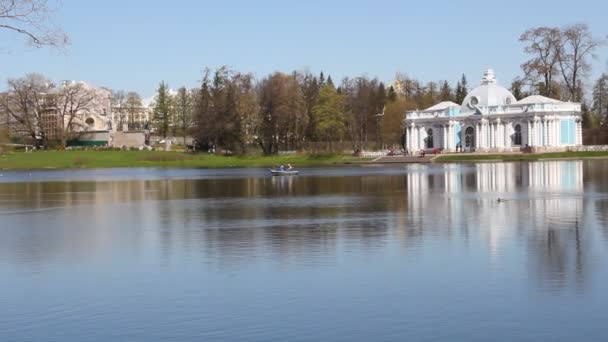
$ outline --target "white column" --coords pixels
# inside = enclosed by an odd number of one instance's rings
[[[557,134],[557,122],[555,117],[555,115],[551,121],[551,132],[552,138],[551,140],[552,146],[558,146],[558,142],[557,139],[558,135]]]
[[[546,118],[544,118],[543,121],[543,146],[547,146],[549,145],[548,142],[548,122]]]
[[[553,127],[551,118],[549,118],[547,122],[547,146],[553,146],[552,140],[553,138],[552,129]]]
[[[490,133],[490,125],[488,122],[484,122],[484,127],[483,131],[484,137],[484,146],[485,148],[489,148],[490,147],[489,143],[490,143],[489,139]]]
[[[559,117],[556,116],[554,121],[553,122],[554,127],[553,130],[554,138],[553,140],[555,144],[555,146],[559,146],[559,134],[560,124]]]
[[[452,122],[449,122],[447,126],[447,148],[448,150],[452,150],[453,140],[453,136],[452,138],[453,132],[453,126]]]
[[[498,121],[496,125],[495,142],[497,148],[503,147],[502,146],[502,133],[501,135],[502,126],[500,121]]]
[[[443,149],[447,149],[449,147],[447,146],[448,140],[448,136],[447,125],[445,124],[443,125],[442,126],[442,130],[443,134],[442,141],[443,139],[442,147]]]
[[[581,120],[576,119],[575,121],[576,125],[575,124],[576,133],[575,131],[576,141],[576,145],[581,145],[583,144],[582,139],[582,124]]]
[[[482,121],[479,126],[480,126],[479,132],[480,131],[479,135],[480,135],[479,147],[481,148],[485,148],[485,125]]]
[[[558,117],[556,120],[556,144],[557,146],[561,146],[561,117]]]
[[[532,125],[532,121],[527,121],[527,139],[526,143],[530,146],[533,146],[533,136]]]
[[[474,147],[476,148],[480,146],[480,133],[481,125],[478,123],[476,123],[475,126],[475,138]]]

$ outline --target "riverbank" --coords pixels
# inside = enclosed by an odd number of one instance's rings
[[[526,154],[522,153],[504,154],[458,154],[440,155],[433,159],[433,162],[469,162],[492,161],[529,161],[540,160],[563,159],[577,159],[600,158],[608,158],[608,151],[587,151],[585,152],[565,152],[543,153]]]
[[[164,167],[197,168],[255,167],[271,167],[289,163],[297,167],[351,164],[369,162],[370,159],[341,155],[305,155],[301,154],[272,156],[229,156],[206,154],[207,153],[195,154],[176,152],[152,151],[39,151],[31,153],[18,153],[0,154],[0,170],[68,169],[81,168],[107,168],[130,167]]]

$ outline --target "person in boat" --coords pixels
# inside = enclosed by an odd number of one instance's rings
[[[281,171],[285,171],[285,166],[284,165],[280,165],[279,170]]]
[[[291,164],[288,164],[288,166],[287,170],[292,170],[293,168]]]

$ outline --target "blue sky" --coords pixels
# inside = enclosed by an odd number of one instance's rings
[[[153,95],[159,81],[166,80],[173,89],[183,85],[192,87],[197,85],[204,67],[230,66],[241,71],[251,72],[260,77],[277,70],[284,71],[307,69],[316,73],[322,70],[336,78],[366,74],[391,83],[396,72],[400,71],[425,81],[447,79],[453,84],[464,72],[472,85],[477,84],[485,68],[494,67],[499,81],[507,86],[513,77],[520,74],[520,65],[525,59],[518,37],[526,28],[587,22],[596,36],[605,37],[608,33],[608,1],[536,1],[392,1],[316,1],[232,0],[214,1],[180,0],[169,1],[117,0],[63,0],[55,19],[71,37],[72,43],[66,56],[47,49],[37,50],[25,47],[22,42],[4,34],[0,36],[4,44],[0,53],[0,81],[30,72],[40,72],[55,80],[77,79],[117,89],[139,91],[144,98]],[[594,77],[607,69],[608,49],[602,47],[594,64]]]

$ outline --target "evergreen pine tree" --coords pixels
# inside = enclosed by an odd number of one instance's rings
[[[595,83],[593,90],[593,109],[600,117],[605,122],[603,123],[608,123],[608,74],[603,74]]]
[[[397,94],[393,86],[391,85],[389,88],[387,98],[389,102],[394,102],[397,98]]]
[[[466,97],[468,93],[468,85],[467,80],[465,75],[463,74],[460,81],[458,83],[456,93],[456,101],[459,105],[463,102]]]
[[[163,81],[159,85],[155,101],[156,103],[154,109],[154,116],[158,131],[159,131],[163,138],[166,138],[168,131],[170,119],[170,97],[168,89],[168,85]]]
[[[453,97],[452,90],[448,82],[446,81],[444,81],[441,87],[440,94],[440,101],[453,101]]]

